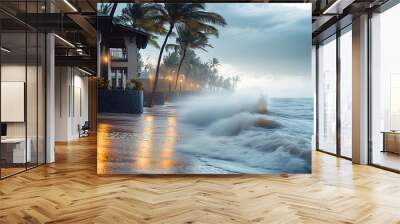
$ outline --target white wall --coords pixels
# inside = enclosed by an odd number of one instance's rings
[[[56,126],[55,141],[69,141],[79,138],[78,125],[83,125],[88,119],[88,78],[81,72],[78,69],[70,67],[56,67],[56,75],[55,108],[55,122]]]
[[[128,64],[127,79],[137,78],[138,70],[138,51],[136,43],[136,38],[125,38],[125,43],[127,47],[128,59]]]
[[[22,113],[22,120],[15,122],[6,122],[7,126],[7,137],[12,138],[24,138],[25,134],[29,140],[29,147],[31,150],[32,161],[35,162],[38,157],[40,163],[44,163],[44,150],[45,145],[44,138],[45,131],[44,130],[45,121],[44,112],[44,90],[43,88],[44,84],[43,80],[44,76],[42,72],[42,67],[38,67],[30,65],[25,66],[25,63],[5,63],[1,65],[2,82],[18,82],[26,84],[26,101],[24,98],[21,106],[17,108],[8,107],[3,105],[1,109],[3,113]],[[25,90],[23,86],[22,88],[17,91],[24,96]],[[3,91],[6,89],[2,89],[2,94],[8,94]],[[2,98],[7,97],[7,95],[2,95]],[[26,121],[24,116],[26,111]]]
[[[25,64],[21,65],[22,64],[3,64],[1,67],[1,81],[7,82],[8,81],[14,81],[27,83],[26,82],[25,78],[26,74],[26,69],[28,69],[28,72],[35,68],[31,66],[25,67]],[[8,122],[7,131],[8,137],[25,137],[25,130],[26,122]],[[32,98],[36,98],[36,89],[27,88],[27,98],[28,96],[27,102],[29,103],[33,101]],[[35,120],[32,118],[36,118],[36,114],[28,113],[28,122]],[[36,83],[31,83],[33,81],[29,80],[31,85],[33,84],[36,85]],[[28,129],[34,126],[32,125],[28,125]],[[7,110],[9,108],[0,108],[3,110]],[[36,103],[34,106],[36,107]],[[29,132],[28,135],[29,138]],[[36,119],[35,122],[36,124]]]

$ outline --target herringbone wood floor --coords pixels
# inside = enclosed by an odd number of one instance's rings
[[[373,167],[353,165],[348,161],[317,152],[313,153],[313,175],[267,176],[100,176],[96,175],[96,143],[94,138],[87,138],[81,141],[57,145],[57,163],[40,167],[10,178],[0,181],[0,223],[158,223],[367,223],[400,223],[400,175],[381,170]]]

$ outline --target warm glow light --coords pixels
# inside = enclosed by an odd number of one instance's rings
[[[183,80],[182,79],[179,80],[182,84]]]
[[[104,63],[108,63],[108,59],[109,60],[107,55],[106,54],[103,58]]]
[[[108,152],[108,148],[110,148],[110,140],[106,138],[108,138],[108,133],[110,133],[110,125],[102,123],[100,123],[97,130],[97,173],[99,174],[103,174],[106,172],[107,166],[106,164]]]
[[[141,140],[138,145],[138,150],[136,154],[137,155],[134,155],[135,160],[133,166],[137,169],[144,169],[148,167],[151,163],[150,160],[152,152],[153,145],[153,141],[152,137],[153,133],[153,116],[148,115],[150,116],[145,116],[144,120],[145,122],[144,124],[145,126],[142,133],[143,134]]]
[[[176,162],[174,159],[175,154],[174,149],[174,147],[176,143],[177,138],[176,121],[176,117],[168,117],[168,127],[165,132],[164,137],[163,149],[160,156],[162,159],[160,162],[160,167],[164,169],[169,169],[173,168],[176,164]]]
[[[148,122],[152,122],[154,118],[153,116],[149,115],[145,117],[145,121]]]
[[[175,126],[176,124],[176,117],[168,117],[168,124],[171,125]]]

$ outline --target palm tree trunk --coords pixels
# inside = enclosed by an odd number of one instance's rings
[[[177,86],[180,72],[181,67],[183,63],[186,53],[187,49],[185,48],[182,55],[179,65],[176,75],[175,87],[175,91],[177,90]]]
[[[157,87],[159,75],[159,72],[162,55],[169,37],[173,31],[174,25],[170,25],[169,31],[168,32],[163,43],[162,47],[161,47],[158,59],[158,61],[157,65],[155,78],[151,95],[149,105],[151,107],[153,106],[153,102],[155,94]]]

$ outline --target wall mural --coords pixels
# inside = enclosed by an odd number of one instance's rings
[[[160,4],[150,3],[99,3],[98,8],[98,39],[100,72],[98,79],[98,136],[97,173],[102,174],[239,174],[311,173],[311,140],[313,129],[313,87],[311,75],[311,4],[279,4],[257,3],[210,4],[198,3]]]

